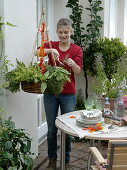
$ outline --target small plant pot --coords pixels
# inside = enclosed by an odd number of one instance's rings
[[[52,79],[50,80],[48,80],[47,85],[46,93],[52,94],[56,94],[56,95],[61,93],[63,91],[63,87],[64,83],[62,82],[57,81],[54,79],[55,80]]]

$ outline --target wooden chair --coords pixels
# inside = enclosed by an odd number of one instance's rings
[[[99,151],[96,147],[89,147],[89,149],[91,153],[94,157],[96,160],[96,165],[92,165],[90,166],[92,170],[99,170],[104,168],[106,170],[127,170],[127,140],[111,140],[108,142],[107,159],[104,159],[103,157]]]

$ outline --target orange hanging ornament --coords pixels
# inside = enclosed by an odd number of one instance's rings
[[[41,33],[41,46],[38,53],[38,57],[43,57],[47,55],[44,51],[44,45],[45,41],[48,41],[48,39],[45,39],[45,30],[46,24],[44,23],[42,23],[41,28],[39,30]]]
[[[46,70],[45,65],[44,67],[44,63],[43,60],[44,62],[43,58],[40,58],[39,68],[40,67],[42,71],[42,74],[44,74]]]
[[[40,60],[39,67],[41,67],[42,71],[42,73],[45,73],[46,69],[45,69],[43,57],[47,55],[44,51],[44,45],[45,41],[48,41],[48,37],[46,40],[45,37],[45,30],[46,24],[43,22],[39,31],[41,32],[41,47],[39,48],[38,57],[40,58],[39,62]]]

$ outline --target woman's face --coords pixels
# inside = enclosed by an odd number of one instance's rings
[[[68,28],[70,27],[64,26],[59,26],[56,32],[57,32],[58,37],[61,43],[62,42],[66,42],[70,40],[70,37],[72,33],[72,29]]]

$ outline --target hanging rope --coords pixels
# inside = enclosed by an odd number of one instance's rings
[[[51,42],[50,43],[49,38],[46,24],[45,19],[45,9],[43,9],[42,12],[40,19],[39,25],[39,29],[38,29],[35,41],[33,46],[32,55],[32,61],[33,63],[34,54],[36,49],[37,39],[39,32],[41,32],[41,45],[39,49],[38,55],[40,63],[39,65],[42,69],[42,73],[43,73],[45,72],[44,61],[43,57],[47,55],[44,51],[44,43],[47,42],[49,43],[49,48],[50,46],[52,60],[54,61],[54,65],[56,66],[56,61],[55,61],[53,52]]]
[[[36,49],[37,39],[39,33],[39,29],[37,29],[36,37],[33,45],[31,57],[32,58],[32,62],[33,62],[34,54]],[[45,14],[45,9],[42,9],[42,11],[39,23],[39,27],[40,29],[43,19],[43,18]]]

